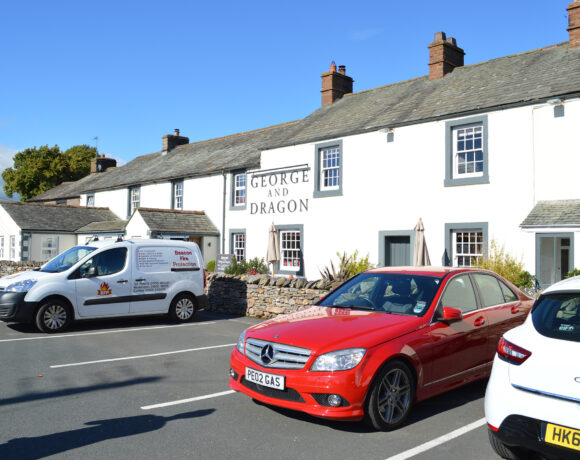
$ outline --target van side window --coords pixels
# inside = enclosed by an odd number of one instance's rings
[[[477,309],[477,304],[475,295],[472,284],[468,275],[461,275],[453,278],[447,285],[441,299],[440,308],[445,307],[450,307],[459,309],[464,313]]]
[[[114,274],[120,272],[125,267],[127,256],[127,248],[122,247],[118,247],[100,253],[87,260],[80,268],[80,275],[82,278],[84,274],[89,268],[94,267],[97,269],[97,276],[102,276]]]

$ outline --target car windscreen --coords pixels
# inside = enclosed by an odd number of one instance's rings
[[[404,273],[363,273],[354,277],[316,304],[320,306],[357,309],[375,311],[393,314],[416,316],[422,316],[427,312],[441,282],[441,278]]]
[[[41,267],[40,271],[44,272],[55,273],[62,272],[68,269],[97,248],[89,246],[78,246],[70,249],[57,256]]]
[[[541,296],[535,305],[532,311],[532,321],[535,328],[542,335],[552,338],[576,342],[580,342],[580,292],[572,293],[549,293]]]

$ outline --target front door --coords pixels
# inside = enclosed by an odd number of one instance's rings
[[[411,265],[411,255],[410,236],[385,236],[385,266],[407,266]]]
[[[536,276],[541,288],[544,289],[552,284],[565,278],[566,274],[573,269],[573,233],[563,233],[559,234],[536,234]]]

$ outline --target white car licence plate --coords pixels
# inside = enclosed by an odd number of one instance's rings
[[[285,390],[285,378],[284,376],[266,373],[247,367],[246,370],[246,380],[250,381],[259,385],[277,389],[281,390]]]

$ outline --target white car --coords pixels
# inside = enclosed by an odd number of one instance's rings
[[[49,333],[62,332],[72,320],[139,315],[166,314],[176,322],[191,321],[197,309],[207,306],[207,297],[205,293],[205,274],[201,252],[197,244],[191,242],[144,239],[145,240],[97,241],[72,248],[56,257],[37,270],[20,273],[0,278],[0,321],[9,322],[33,323],[42,331]]]
[[[531,458],[533,451],[547,458],[580,459],[580,276],[561,281],[546,289],[536,302],[524,324],[505,333],[499,343],[485,397],[485,415],[488,423],[490,443],[497,454],[506,459]]]

